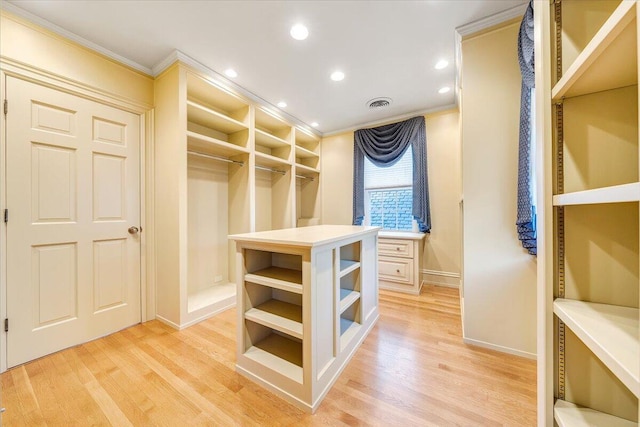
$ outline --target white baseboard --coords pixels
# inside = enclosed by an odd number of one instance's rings
[[[518,356],[534,360],[538,359],[536,353],[531,353],[511,348],[489,343],[481,341],[468,338],[463,338],[463,342],[466,344],[469,344],[493,350]]]
[[[425,269],[421,269],[421,273],[424,284],[434,285],[453,288],[460,288],[460,274],[451,272],[439,271]]]

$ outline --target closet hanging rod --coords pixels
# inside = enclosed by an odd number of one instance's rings
[[[206,154],[195,151],[189,150],[187,150],[187,153],[190,154],[197,156],[215,160],[222,161],[224,162],[237,164],[241,166],[244,166],[244,162],[230,159],[222,157]]]
[[[298,175],[297,173],[296,178],[304,179],[312,181],[314,181],[314,179],[315,178],[302,175]]]
[[[279,173],[277,174],[285,175],[286,173],[286,171],[275,169],[258,165],[255,165],[255,168],[261,170],[268,171],[274,173]]]

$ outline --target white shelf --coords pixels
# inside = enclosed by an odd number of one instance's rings
[[[637,84],[638,80],[637,69],[637,43],[635,25],[629,25],[636,16],[636,3],[631,1],[623,1],[603,25],[554,87],[552,91],[552,100],[558,101],[565,97],[572,97]]]
[[[351,341],[358,333],[361,327],[359,323],[340,317],[340,334],[341,350],[342,352]]]
[[[587,408],[580,407],[572,403],[561,400],[557,400],[554,406],[554,413],[555,419],[559,427],[591,427],[595,426],[618,427],[638,427],[637,423],[630,421],[604,413]]]
[[[296,163],[296,170],[297,168],[298,172],[305,173],[319,174],[320,170],[316,168],[314,168],[298,163]]]
[[[259,129],[255,129],[255,141],[256,145],[258,145],[270,148],[278,148],[290,146],[290,144],[285,140],[269,133]]]
[[[303,147],[295,145],[295,156],[299,158],[319,158],[319,155],[314,152]]]
[[[226,134],[231,134],[248,128],[246,125],[230,117],[189,100],[187,102],[187,115],[188,121],[213,129]]]
[[[290,166],[290,163],[286,160],[282,159],[278,157],[255,151],[255,160],[257,165],[274,168],[278,168],[278,167],[282,168]]]
[[[252,346],[244,352],[244,356],[283,375],[292,380],[302,384],[303,380],[302,357],[302,344],[279,335],[275,334],[271,334],[266,338]]]
[[[249,152],[247,148],[214,138],[210,137],[190,131],[187,132],[188,149],[194,150],[206,154],[217,155],[229,157],[241,154],[245,154]]]
[[[291,130],[291,126],[287,124],[284,120],[258,107],[255,111],[255,124],[256,128],[260,128],[261,130],[265,130],[272,134],[281,133],[289,133]]]
[[[341,259],[340,262],[340,272],[339,277],[343,277],[353,271],[359,268],[360,266],[360,262],[356,261],[349,260],[345,260]]]
[[[187,76],[187,87],[188,99],[193,100],[197,103],[207,104],[211,105],[220,110],[227,111],[228,116],[241,111],[246,113],[248,109],[248,104],[237,96],[218,86],[214,83],[202,77],[188,71]]]
[[[297,305],[277,300],[270,300],[262,304],[245,312],[245,318],[252,321],[279,331],[300,339],[303,339],[302,311],[302,307]]]
[[[634,202],[640,201],[640,183],[632,183],[583,191],[562,194],[553,196],[553,206],[580,205],[590,204],[609,203]]]
[[[219,283],[198,291],[190,293],[188,296],[187,309],[188,312],[193,312],[212,305],[221,301],[235,298],[236,292],[236,287],[235,283]]]
[[[299,128],[296,128],[295,133],[295,144],[303,147],[310,150],[310,151],[314,151],[319,144],[319,137]]]
[[[340,292],[340,307],[339,312],[341,314],[352,305],[359,300],[360,296],[359,292],[347,289],[342,289],[341,287]]]
[[[257,271],[253,273],[245,274],[245,281],[282,290],[299,294],[302,294],[303,290],[302,285],[302,273],[301,271],[277,267],[270,267],[265,269]]]
[[[554,312],[582,341],[636,396],[640,396],[640,349],[638,308],[632,308],[564,299],[555,299],[554,304]]]

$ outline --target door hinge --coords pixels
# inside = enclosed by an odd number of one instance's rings
[[[7,223],[8,221],[8,209],[5,209],[4,212],[4,222]]]
[[[4,321],[4,331],[7,332],[8,332],[9,328],[9,322],[8,318],[5,318]]]
[[[4,115],[6,116],[8,112],[8,101],[6,98],[3,103],[3,105]]]

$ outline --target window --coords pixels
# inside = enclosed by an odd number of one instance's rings
[[[379,226],[386,230],[393,230],[414,231],[418,229],[412,214],[413,198],[413,159],[411,146],[408,146],[401,158],[393,166],[381,167],[374,165],[365,155],[364,179],[365,201],[365,225]]]

